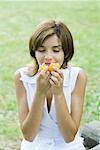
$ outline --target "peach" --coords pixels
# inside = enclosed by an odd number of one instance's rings
[[[48,71],[51,71],[49,72],[53,71],[53,67],[55,67],[59,69],[60,67],[61,66],[57,63],[51,63],[48,67]]]
[[[38,72],[39,72],[43,70],[44,70],[45,66],[45,64],[43,64],[39,66]]]
[[[53,67],[55,67],[59,69],[60,67],[61,66],[57,63],[52,63],[48,66],[48,70],[49,72],[53,71]],[[44,69],[46,65],[43,63],[44,64],[40,65],[38,72],[39,70],[39,72],[43,70],[44,70]]]

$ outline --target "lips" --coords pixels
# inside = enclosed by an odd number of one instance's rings
[[[45,65],[49,66],[51,63],[45,63]]]
[[[44,64],[49,66],[51,63],[52,62],[45,62]]]
[[[48,66],[48,71],[51,72],[55,69],[52,67],[55,67],[59,69],[60,67],[59,63],[43,63],[43,64],[39,66],[38,72],[39,72],[45,69],[45,66],[49,65]]]

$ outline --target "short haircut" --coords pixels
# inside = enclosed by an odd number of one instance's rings
[[[74,49],[73,38],[71,33],[66,25],[62,22],[61,21],[57,22],[54,20],[48,20],[46,21],[45,21],[38,25],[34,32],[30,38],[29,43],[29,48],[30,54],[33,58],[37,59],[35,57],[35,52],[42,44],[46,38],[53,35],[54,34],[56,34],[59,39],[61,40],[62,48],[64,52],[64,61],[62,65],[62,68],[66,68],[68,63],[71,59],[72,58],[74,53]]]

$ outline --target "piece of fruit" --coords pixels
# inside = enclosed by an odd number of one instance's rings
[[[43,64],[39,66],[38,72],[39,72],[45,69],[45,64],[43,62]]]
[[[55,67],[59,69],[60,67],[61,66],[57,63],[52,63],[48,66],[48,70],[49,72],[53,71],[53,67]],[[40,71],[44,70],[45,66],[47,66],[47,65],[43,63],[42,66],[41,64],[38,71],[40,72]]]
[[[53,71],[53,67],[55,67],[59,69],[60,67],[61,66],[57,63],[51,63],[48,67],[48,71],[51,71],[49,72]]]

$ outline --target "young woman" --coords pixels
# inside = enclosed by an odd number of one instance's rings
[[[83,70],[79,67],[74,67],[68,64],[72,57],[74,53],[73,39],[71,33],[65,24],[61,22],[57,22],[53,20],[47,20],[49,21],[42,22],[36,29],[32,35],[29,42],[29,46],[30,54],[33,58],[34,62],[33,66],[24,67],[17,70],[14,77],[15,81],[15,85],[18,105],[18,109],[20,125],[21,130],[23,134],[23,140],[21,144],[21,150],[80,150],[84,150],[83,141],[82,137],[79,138],[78,131],[80,124],[82,114],[84,98],[86,83],[87,78]],[[60,68],[53,67],[52,72],[48,71],[48,68],[51,63],[58,63],[60,66]],[[44,70],[38,71],[39,67],[44,63]]]

